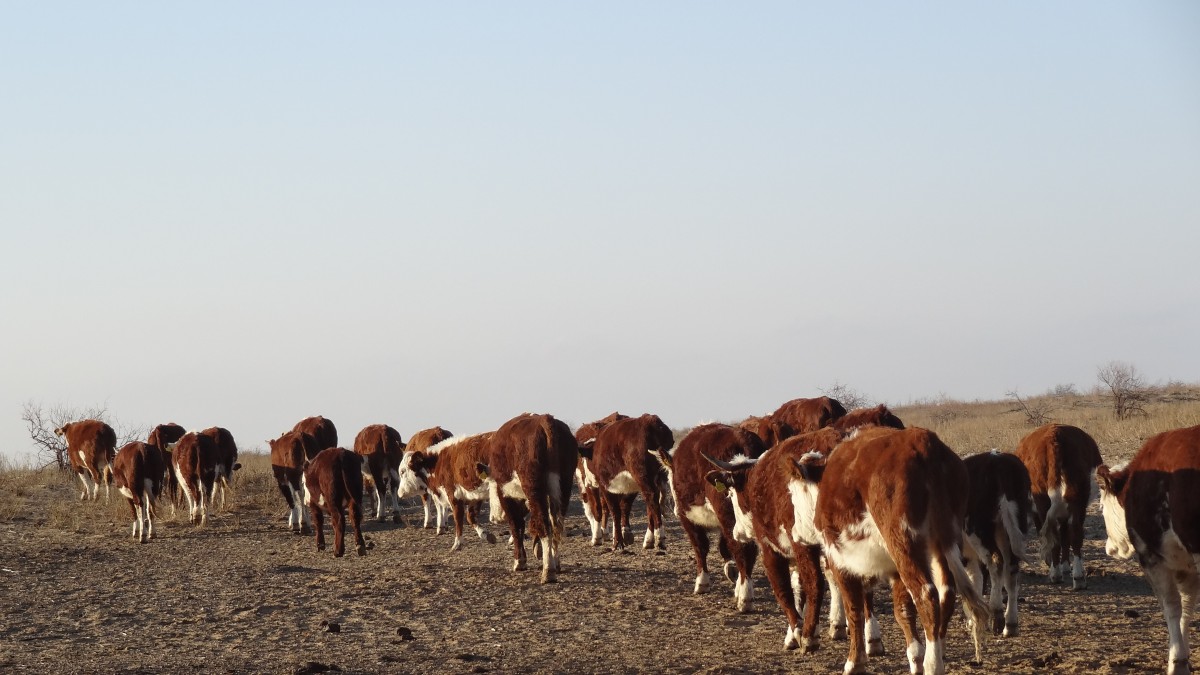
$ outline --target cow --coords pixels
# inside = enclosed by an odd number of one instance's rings
[[[375,424],[364,427],[356,436],[354,442],[354,452],[362,457],[361,471],[373,481],[376,509],[376,518],[380,523],[385,520],[385,502],[390,503],[394,523],[400,523],[399,501],[397,496],[398,478],[397,469],[400,463],[405,447],[400,435],[397,430],[385,424]]]
[[[324,449],[338,446],[338,436],[336,428],[332,421],[320,415],[305,418],[297,423],[292,430],[307,433],[313,436],[316,441],[317,452]],[[314,455],[309,455],[309,459],[313,459]]]
[[[65,424],[55,430],[55,434],[64,439],[71,468],[78,475],[83,487],[79,500],[90,500],[95,501],[98,497],[98,490],[101,483],[105,485],[106,503],[109,499],[109,487],[112,475],[112,463],[115,456],[117,439],[114,430],[105,422],[93,419],[89,419]]]
[[[755,434],[762,440],[765,447],[771,447],[795,435],[795,431],[789,424],[778,421],[768,416],[751,416],[741,421],[736,425]]]
[[[1035,429],[1020,441],[1015,453],[1025,465],[1030,475],[1034,509],[1034,525],[1038,528],[1042,558],[1049,568],[1050,583],[1059,583],[1070,565],[1073,591],[1087,589],[1086,573],[1082,558],[1085,513],[1091,498],[1095,469],[1103,462],[1094,438],[1077,427],[1051,423]]]
[[[675,441],[670,429],[657,415],[645,414],[639,417],[616,420],[603,427],[590,448],[580,447],[580,455],[589,460],[590,469],[607,502],[613,525],[613,551],[624,551],[629,512],[632,500],[629,496],[641,494],[646,503],[647,517],[647,529],[643,543],[643,549],[665,550],[665,536],[662,525],[663,504],[670,490],[667,473],[658,456],[668,454]]]
[[[154,427],[149,434],[146,442],[159,448],[163,455],[165,476],[164,474],[163,488],[171,502],[173,516],[176,511],[180,497],[179,490],[172,468],[171,454],[168,448],[174,445],[186,433],[186,429],[178,424],[172,422],[161,424]]]
[[[216,473],[219,451],[216,443],[211,436],[196,432],[188,432],[176,443],[170,447],[172,466],[177,483],[188,504],[190,523],[195,523],[198,517],[200,525],[206,525],[210,504],[209,497],[215,489]]]
[[[1188,633],[1200,588],[1197,560],[1200,555],[1200,425],[1160,433],[1148,438],[1127,465],[1110,468],[1102,464],[1097,470],[1101,504],[1107,533],[1105,548],[1108,555],[1120,559],[1136,557],[1163,609],[1169,637],[1167,675],[1180,675],[1191,672]]]
[[[157,446],[138,441],[125,444],[117,453],[113,463],[114,483],[119,493],[126,497],[134,518],[132,536],[144,544],[154,537],[154,505],[162,489],[166,471],[163,453]]]
[[[983,592],[983,567],[992,581],[988,602],[992,617],[992,632],[1008,637],[1016,636],[1018,629],[1018,607],[1020,562],[1029,562],[1026,553],[1026,531],[1032,506],[1029,472],[1016,455],[994,451],[964,457],[970,483],[965,528],[966,539],[970,545],[964,548],[969,574],[977,590]]]
[[[786,425],[795,434],[811,431],[834,424],[837,420],[846,414],[846,410],[842,404],[835,399],[825,396],[814,398],[802,398],[794,399],[784,403],[775,411],[770,416],[773,422],[779,425]]]
[[[331,517],[334,536],[334,555],[341,558],[344,554],[345,509],[349,514],[356,542],[356,551],[359,556],[365,556],[367,548],[361,529],[363,488],[362,457],[346,448],[332,447],[321,451],[311,460],[306,461],[302,479],[303,503],[310,507],[315,533],[317,551],[324,551],[325,545],[323,526],[323,512],[328,511]]]
[[[953,612],[956,593],[961,596],[973,632],[976,660],[981,659],[982,634],[988,614],[987,606],[968,576],[962,561],[962,538],[966,515],[969,480],[963,461],[932,432],[921,428],[900,429],[869,427],[842,442],[828,457],[820,479],[814,519],[835,581],[847,605],[850,645],[844,673],[865,672],[867,656],[863,643],[865,585],[878,578],[892,581],[894,613],[905,635],[910,671],[938,675],[944,672],[943,653],[946,631]],[[924,632],[924,644],[916,635],[918,616]]]
[[[302,490],[303,470],[307,461],[319,453],[317,440],[310,434],[304,432],[290,431],[283,434],[277,439],[269,440],[272,469],[277,485],[289,508],[288,526],[295,534],[308,534],[308,514],[303,508],[303,494]]]
[[[844,432],[850,432],[857,428],[871,425],[901,429],[905,428],[903,423],[884,403],[873,407],[851,409],[832,423],[833,427]]]
[[[580,449],[580,458],[575,474],[579,487],[580,500],[583,505],[584,513],[591,527],[591,545],[598,546],[607,530],[607,522],[610,517],[606,499],[591,468],[590,450],[601,430],[610,423],[630,417],[615,411],[603,419],[581,425],[574,434]],[[627,499],[631,502],[636,496],[630,495]],[[622,524],[628,532],[628,521]]]
[[[742,544],[756,543],[762,555],[763,566],[775,597],[788,622],[784,643],[785,649],[801,648],[806,654],[820,648],[817,633],[818,614],[824,591],[821,575],[821,541],[812,523],[818,484],[807,477],[825,463],[825,457],[844,439],[841,432],[829,427],[791,437],[766,451],[756,459],[742,457],[737,461],[708,460],[717,468],[706,473],[705,480],[719,492],[728,492],[736,522],[732,530],[733,537]],[[803,630],[800,625],[803,611]]]
[[[417,452],[430,448],[453,436],[451,432],[439,426],[419,431],[411,436],[406,446],[406,451]],[[430,529],[433,516],[434,506],[427,493],[421,492],[420,496],[424,516],[422,528]],[[398,471],[399,465],[393,468]]]
[[[436,532],[440,535],[447,509],[452,513],[456,535],[450,551],[461,550],[464,521],[472,526],[480,538],[490,544],[496,543],[496,537],[477,522],[478,506],[489,497],[489,484],[479,466],[488,460],[488,444],[494,432],[487,432],[468,436],[450,437],[426,449],[406,453],[400,471],[401,497],[427,493],[437,509]]]
[[[226,493],[232,480],[233,472],[241,468],[241,464],[237,461],[238,457],[238,448],[231,433],[226,428],[213,426],[199,432],[213,439],[216,446],[216,454],[215,477],[213,493],[210,497],[210,501],[215,501],[215,492],[218,486],[221,491],[221,508],[224,509],[225,505]]]
[[[753,595],[751,575],[758,549],[754,543],[742,543],[733,533],[736,521],[732,503],[727,493],[719,490],[705,479],[711,469],[710,459],[738,464],[757,458],[765,449],[760,437],[743,428],[715,423],[695,427],[679,442],[673,453],[659,452],[658,456],[670,473],[670,482],[680,523],[693,548],[697,572],[694,594],[706,593],[711,587],[711,577],[706,563],[710,545],[708,530],[719,530],[718,548],[725,562],[723,572],[734,585],[735,604],[739,612],[748,612]]]
[[[571,490],[572,474],[578,463],[578,446],[567,425],[551,416],[524,413],[506,422],[496,431],[488,444],[488,462],[477,467],[489,478],[490,517],[494,523],[507,521],[513,541],[514,571],[526,569],[527,565],[524,545],[525,515],[529,516],[529,532],[534,540],[535,552],[540,542],[542,565],[541,583],[555,583],[560,567],[560,550],[564,529],[564,522]]]

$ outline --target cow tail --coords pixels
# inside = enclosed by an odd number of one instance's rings
[[[361,468],[362,462],[358,455],[347,451],[343,456],[342,466],[343,484],[346,497],[351,501],[352,517],[357,522],[362,516],[363,482],[363,474]]]
[[[1016,558],[1025,564],[1032,564],[1033,560],[1026,553],[1027,546],[1026,541],[1025,525],[1028,521],[1029,499],[1028,494],[1018,497],[1016,504],[1016,510],[1014,514],[1013,509],[1004,507],[1000,508],[1000,514],[1001,524],[1008,538],[1011,551]]]
[[[946,562],[954,582],[955,589],[961,598],[964,611],[971,620],[972,636],[974,643],[976,661],[982,661],[982,645],[990,618],[990,613],[987,603],[968,576],[961,556],[957,550],[950,555],[946,556]]]

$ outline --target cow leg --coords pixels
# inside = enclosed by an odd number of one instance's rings
[[[918,637],[917,613],[912,597],[902,581],[894,578],[892,585],[893,610],[897,623],[901,628],[905,638],[907,659],[909,663],[910,673],[918,673],[922,672],[926,645]]]
[[[793,540],[794,563],[796,567],[793,588],[793,596],[798,592],[802,596],[803,604],[797,596],[795,606],[798,611],[803,611],[803,629],[799,636],[799,643],[804,653],[814,652],[819,649],[819,640],[818,629],[820,608],[823,602],[824,589],[820,564],[822,554],[820,546],[808,546]],[[767,547],[763,547],[764,566],[766,563],[766,555]]]
[[[588,521],[591,529],[591,546],[598,546],[602,540],[602,535],[601,514],[593,489],[582,487],[580,489],[580,500],[583,506],[584,514]]]
[[[142,528],[142,518],[140,502],[134,497],[127,498],[127,501],[131,510],[134,520],[131,536],[136,539],[140,539],[140,532]]]
[[[623,495],[605,491],[605,497],[609,507],[613,528],[613,544],[611,550],[614,552],[624,552],[625,542],[622,529],[621,515],[623,499]]]
[[[200,525],[206,525],[207,521],[207,516],[208,506],[206,486],[204,484],[202,479],[197,479],[198,507],[199,511]]]
[[[451,509],[454,522],[454,540],[451,547],[451,552],[455,552],[461,549],[462,543],[463,522],[466,518],[465,507],[463,502],[451,496],[450,501]]]
[[[82,490],[80,497],[80,501],[88,500],[93,493],[93,483],[90,474],[86,469],[82,469],[77,474],[81,482]]]
[[[1162,606],[1168,632],[1169,640],[1168,662],[1166,672],[1170,675],[1185,675],[1191,672],[1189,661],[1190,653],[1188,638],[1189,625],[1184,620],[1190,618],[1195,598],[1195,594],[1186,596],[1186,606],[1184,591],[1177,582],[1175,573],[1161,560],[1153,564],[1143,566],[1144,572]],[[1194,592],[1195,582],[1190,580],[1188,584]]]
[[[867,655],[863,642],[863,636],[865,621],[864,591],[863,580],[852,574],[843,571],[834,565],[828,566],[839,592],[844,600],[847,617],[849,642],[848,656],[843,671],[844,675],[866,672]]]
[[[1082,557],[1082,548],[1084,537],[1084,528],[1086,513],[1087,501],[1086,497],[1072,501],[1069,505],[1069,514],[1066,528],[1068,533],[1063,539],[1063,549],[1065,554],[1069,546],[1070,559],[1071,563],[1072,591],[1085,590],[1087,586],[1086,572]]]
[[[941,605],[938,590],[926,569],[921,568],[915,564],[907,564],[898,567],[900,580],[908,590],[914,604],[923,629],[925,639],[924,670],[919,670],[915,663],[909,665],[912,673],[924,672],[928,675],[943,675],[944,671],[942,660],[942,645],[939,635]],[[922,559],[920,548],[905,534],[897,532],[897,536],[888,537],[888,548],[894,560],[917,561]]]
[[[313,528],[315,531],[316,547],[317,551],[321,551],[325,550],[326,546],[323,529],[324,521],[323,513],[320,507],[315,502],[310,505],[311,514],[312,516]]]
[[[839,589],[836,585],[830,565],[826,562],[823,571],[824,578],[829,589],[830,600],[829,623],[829,637],[833,640],[845,640],[847,636],[847,627],[846,604]]]
[[[524,545],[524,533],[525,525],[524,521],[526,509],[522,500],[505,497],[501,497],[502,510],[509,523],[510,533],[512,541],[514,562],[513,571],[521,571],[527,569],[527,557]]]
[[[866,643],[866,651],[869,656],[880,656],[885,654],[880,625],[874,611],[874,584],[863,583],[863,598],[862,602],[865,609],[865,618],[864,639]]]
[[[426,492],[420,495],[422,503],[424,519],[423,520],[423,529],[430,529],[430,522],[433,515],[432,513],[431,498]]]
[[[796,596],[794,592],[788,558],[768,546],[764,546],[762,555],[764,571],[776,599],[784,613],[788,625],[785,633],[784,648],[788,650],[795,649],[800,646],[801,639],[799,626],[800,620],[796,605]],[[811,651],[806,643],[806,652]]]
[[[362,508],[360,503],[356,501],[351,501],[349,508],[351,522],[354,531],[357,555],[361,556],[365,556],[367,551],[366,543],[362,531]]]
[[[334,557],[343,557],[345,550],[344,541],[345,519],[342,508],[338,504],[339,500],[334,498],[329,501],[331,522],[334,536]]]
[[[1020,580],[1020,559],[1011,551],[1011,547],[1006,545],[1001,551],[1002,558],[1000,572],[1000,577],[1006,596],[1005,603],[1003,637],[1015,637],[1018,633],[1018,607]]]
[[[154,509],[152,488],[147,487],[142,495],[143,513],[145,517],[146,541],[154,538]],[[150,479],[145,482],[149,485]]]
[[[623,538],[624,544],[631,545],[634,543],[634,534],[629,520],[636,494],[622,495],[621,512],[621,522],[624,534]]]
[[[685,516],[681,516],[680,525],[692,546],[695,558],[697,573],[693,594],[700,594],[708,592],[711,587],[711,579],[707,565],[707,558],[710,548],[710,542],[707,531],[693,523]]]
[[[734,563],[737,569],[737,578],[734,589],[735,601],[739,613],[747,613],[750,609],[750,604],[754,597],[753,581],[751,575],[757,555],[758,548],[755,543],[743,543],[735,541],[730,534],[726,542],[731,551]]]
[[[643,543],[643,550],[649,550],[657,546],[661,539],[659,534],[662,524],[662,518],[660,510],[661,503],[658,497],[657,490],[651,489],[642,489],[642,495],[646,504],[647,522],[647,528]]]
[[[493,544],[497,543],[497,539],[494,534],[487,530],[478,520],[478,514],[479,502],[473,502],[469,503],[466,509],[466,514],[467,522],[473,527],[480,539],[489,544]]]
[[[385,508],[388,489],[383,471],[373,471],[374,493],[376,512],[375,516],[377,522],[385,522]]]

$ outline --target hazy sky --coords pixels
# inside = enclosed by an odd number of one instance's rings
[[[1200,381],[1200,2],[844,3],[358,3],[18,3],[7,6],[0,31],[0,452],[19,457],[31,448],[19,415],[23,401],[103,406],[125,424],[226,425],[243,447],[260,446],[304,416],[321,413],[335,420],[345,445],[364,424],[387,422],[407,436],[437,423],[458,433],[488,431],[522,411],[549,412],[575,425],[610,413],[656,412],[672,427],[759,414],[839,381],[891,404],[931,396],[1001,398],[1012,388],[1035,394],[1062,382],[1092,387],[1097,366],[1115,358],[1133,363],[1151,380]]]

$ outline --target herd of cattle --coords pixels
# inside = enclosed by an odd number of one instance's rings
[[[442,530],[449,512],[456,530],[452,550],[461,548],[464,521],[489,543],[496,540],[477,519],[485,500],[493,523],[508,523],[515,571],[526,569],[525,524],[546,583],[556,581],[569,496],[576,481],[594,546],[610,533],[614,552],[634,542],[628,514],[639,493],[645,502],[648,522],[642,548],[659,552],[665,547],[663,516],[670,500],[696,556],[695,594],[710,590],[709,537],[714,533],[738,611],[746,611],[753,597],[752,569],[758,556],[787,623],[784,647],[809,652],[818,648],[818,611],[830,588],[829,635],[850,641],[845,673],[864,672],[868,656],[884,653],[872,605],[873,588],[888,581],[911,672],[942,673],[944,643],[957,596],[961,597],[978,660],[985,630],[1011,637],[1018,629],[1019,566],[1026,558],[1026,532],[1035,530],[1052,583],[1070,576],[1073,590],[1087,588],[1082,553],[1084,518],[1094,484],[1099,488],[1110,556],[1138,559],[1163,607],[1169,634],[1168,674],[1190,672],[1188,629],[1200,585],[1200,425],[1150,437],[1128,465],[1107,468],[1093,439],[1078,427],[1050,423],[1024,437],[1013,454],[993,451],[961,458],[928,429],[908,428],[885,406],[847,411],[837,400],[822,397],[788,401],[772,414],[734,424],[703,424],[678,441],[657,415],[612,415],[572,431],[551,415],[521,414],[492,432],[458,437],[439,427],[417,433],[405,444],[396,430],[382,423],[361,429],[351,450],[340,448],[332,421],[310,416],[270,443],[273,473],[289,509],[288,527],[303,533],[313,521],[318,550],[324,550],[323,514],[331,516],[337,557],[344,554],[345,513],[349,513],[359,556],[367,552],[360,528],[365,485],[374,493],[375,518],[399,517],[399,498],[421,496],[426,525]],[[131,442],[117,451],[114,431],[100,420],[83,420],[55,430],[66,441],[72,466],[83,484],[82,498],[97,499],[99,485],[113,483],[129,501],[139,542],[153,537],[155,502],[162,491],[188,504],[190,521],[204,523],[218,487],[224,504],[226,486],[239,465],[232,435],[219,426],[192,433],[175,424],[158,425],[145,442]]]

